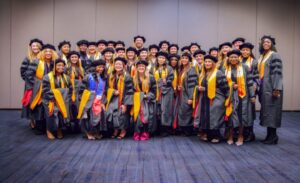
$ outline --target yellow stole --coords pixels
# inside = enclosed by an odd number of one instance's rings
[[[48,74],[50,85],[50,87],[54,95],[54,97],[56,104],[60,111],[64,119],[65,117],[65,120],[68,116],[67,109],[65,103],[65,102],[61,93],[58,88],[57,90],[55,86],[54,76],[53,72],[51,72]],[[54,107],[54,103],[53,101],[49,101],[48,107],[50,115],[52,112],[53,114]],[[61,81],[61,88],[66,88],[65,84],[61,77],[60,83]],[[65,74],[62,75],[62,76],[67,83],[67,78]]]
[[[156,81],[156,100],[159,101],[161,96],[160,90],[158,84],[158,80],[161,79],[166,79],[168,75],[168,69],[167,67],[163,67],[163,69],[155,69],[154,73],[154,77]],[[161,76],[160,74],[161,71]]]
[[[238,96],[242,98],[244,98],[246,95],[246,89],[245,85],[244,73],[243,69],[242,64],[239,64],[237,67],[237,76],[238,92]],[[225,72],[228,83],[232,83],[231,74],[231,66],[230,66],[226,68],[226,72]]]
[[[134,100],[133,107],[131,110],[130,114],[133,115],[134,119],[134,122],[136,122],[138,115],[140,111],[141,103],[140,96],[141,98],[141,92],[148,94],[149,92],[149,80],[145,78],[141,78],[142,86],[142,88],[140,88],[139,84],[136,82],[134,82],[134,87],[136,91],[134,92],[133,99]]]
[[[252,70],[252,66],[253,58],[250,56],[249,56],[246,61],[245,64],[250,68],[248,69]]]
[[[42,91],[42,84],[40,84],[40,86],[36,95],[32,101],[30,105],[30,109],[34,110],[33,109],[37,106],[36,105],[41,103],[42,99],[41,101]],[[36,78],[39,78],[37,79],[42,80],[44,75],[45,66],[45,62],[43,60],[39,60],[39,61],[36,71]]]
[[[265,63],[270,57],[272,55],[273,51],[269,51],[268,53],[261,55],[258,61],[258,70],[260,78],[261,80],[264,76],[264,73]]]
[[[71,65],[71,68],[70,79],[73,90],[72,89],[72,94],[71,98],[72,102],[75,102],[76,98],[75,83],[75,70]],[[80,65],[79,69],[80,68],[82,74],[84,74],[84,71],[82,67]],[[82,79],[80,75],[79,76],[79,80],[81,81]]]
[[[117,85],[117,89],[119,93],[118,98],[118,106],[120,107],[122,103],[124,89],[125,73],[123,73],[123,74],[119,76],[119,79]],[[116,78],[112,74],[109,76],[108,85],[107,96],[107,100],[106,109],[107,109],[110,103],[112,96],[114,92],[114,83]]]
[[[173,89],[176,90],[177,88],[177,84],[178,80],[177,82],[178,78],[178,75],[177,70],[174,70],[174,78],[172,82]]]
[[[108,63],[107,66],[107,74],[111,74],[111,72],[112,72],[114,68],[114,64],[112,63]]]

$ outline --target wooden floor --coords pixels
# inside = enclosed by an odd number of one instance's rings
[[[70,135],[62,140],[49,141],[45,136],[37,136],[33,134],[25,120],[20,119],[20,111],[6,111],[2,110],[0,122],[0,182],[101,182],[137,182],[171,183],[180,182],[201,182],[205,183],[214,182],[247,182],[251,183],[270,182],[276,182],[280,183],[287,182],[300,183],[300,113],[283,113],[283,126],[278,132],[280,139],[277,146],[264,145],[257,141],[240,147],[230,146],[224,143],[214,145],[207,143],[201,142],[195,137],[187,137],[175,136],[163,138],[157,137],[145,142],[136,142],[129,138],[122,141],[107,139],[99,141],[87,141],[79,135]],[[258,140],[265,136],[265,130],[256,123],[255,130]]]

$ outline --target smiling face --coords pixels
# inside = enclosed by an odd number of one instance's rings
[[[178,50],[177,51],[177,47],[174,46],[170,48],[170,54],[177,54]]]
[[[62,53],[66,55],[67,54],[70,52],[70,45],[66,44],[64,45],[63,45],[61,49]]]
[[[271,49],[272,45],[272,41],[269,39],[265,38],[263,41],[263,44],[262,45],[264,50],[266,50],[266,51]]]
[[[244,58],[248,58],[251,54],[251,50],[248,48],[242,48],[241,51],[243,59]]]
[[[35,42],[34,41],[31,45],[31,49],[33,53],[33,54],[37,55],[40,51],[41,46],[40,45],[39,43]]]
[[[135,52],[133,51],[127,51],[127,58],[130,60],[134,60],[135,56]]]
[[[135,44],[136,48],[142,48],[144,43],[142,38],[138,38],[135,40]]]
[[[217,57],[218,55],[218,51],[216,50],[212,50],[210,54],[212,56]]]
[[[104,59],[107,60],[111,60],[113,56],[113,53],[111,52],[106,52],[104,55]]]
[[[79,51],[82,52],[86,52],[87,50],[87,45],[83,44],[79,46]]]
[[[116,60],[114,64],[114,69],[118,72],[122,71],[124,67],[124,65],[122,61]]]
[[[168,44],[167,43],[163,43],[161,46],[161,50],[163,51],[167,51],[168,49]]]
[[[197,45],[192,45],[190,49],[190,50],[192,54],[197,50],[199,49]]]
[[[164,65],[166,62],[166,58],[163,56],[158,56],[157,59],[158,64],[160,65]]]
[[[71,64],[77,64],[79,60],[79,59],[78,55],[74,54],[75,55],[71,55],[70,58]]]
[[[155,56],[158,51],[156,48],[151,48],[150,51],[150,55],[154,57],[155,57]]]
[[[97,48],[98,46],[98,51],[101,52],[106,48],[106,45],[103,43],[102,43],[98,44]]]
[[[239,49],[239,46],[243,44],[243,42],[241,41],[236,41],[233,46],[234,46],[235,49]]]
[[[177,66],[177,62],[178,62],[177,58],[174,58],[174,57],[170,59],[170,63],[172,67],[176,67]]]
[[[187,56],[182,56],[181,59],[181,64],[184,66],[188,65],[189,61],[189,57]]]
[[[91,54],[95,54],[96,52],[96,46],[94,45],[89,45],[88,48],[89,53]]]
[[[47,60],[51,60],[52,58],[52,53],[53,51],[51,49],[47,48],[46,50],[45,48],[44,59]]]
[[[231,49],[231,47],[226,45],[222,47],[222,50],[221,50],[224,55],[226,55]]]
[[[141,64],[137,65],[137,67],[138,73],[143,74],[141,73],[145,73],[146,69],[146,66],[144,64]]]
[[[213,60],[209,59],[205,59],[204,62],[204,66],[206,70],[208,70],[212,69],[214,63]]]
[[[120,50],[117,52],[117,56],[120,57],[124,58],[125,56],[125,51],[124,50]]]
[[[238,64],[239,60],[239,56],[235,54],[233,54],[229,56],[229,63],[234,66]]]
[[[148,52],[147,51],[144,51],[140,52],[140,59],[142,60],[146,60],[148,55]]]
[[[204,57],[205,56],[201,54],[197,54],[195,58],[198,64],[202,64]]]
[[[59,74],[62,74],[64,71],[64,67],[65,67],[64,63],[60,63],[62,62],[55,64],[55,72]]]
[[[102,74],[105,68],[105,66],[103,65],[98,65],[97,67],[96,65],[95,71],[96,69],[96,73],[101,74]]]

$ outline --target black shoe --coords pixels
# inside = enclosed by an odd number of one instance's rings
[[[269,145],[273,145],[278,144],[278,140],[279,140],[278,136],[277,136],[270,138],[262,143]]]
[[[251,134],[249,134],[244,140],[244,142],[251,142],[255,141],[256,137],[255,139],[255,134],[253,133]]]
[[[46,134],[44,132],[38,129],[34,129],[34,134],[37,135],[41,135]]]

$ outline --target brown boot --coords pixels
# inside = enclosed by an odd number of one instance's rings
[[[48,129],[47,132],[47,136],[49,140],[54,140],[55,138],[55,137]]]
[[[62,129],[60,128],[58,128],[57,131],[57,137],[58,139],[62,139],[63,137]]]

